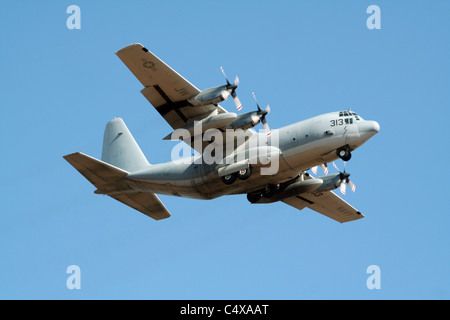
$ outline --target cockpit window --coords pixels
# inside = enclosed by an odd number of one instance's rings
[[[350,116],[354,116],[357,121],[363,120],[362,117],[361,117],[356,113],[352,111],[340,111],[339,113],[339,117]]]

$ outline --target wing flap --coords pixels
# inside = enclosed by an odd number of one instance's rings
[[[281,200],[284,202],[300,210],[307,207],[328,217],[341,223],[355,220],[363,218],[365,216],[340,197],[331,191],[327,191],[315,194],[311,193],[306,193],[285,199]]]

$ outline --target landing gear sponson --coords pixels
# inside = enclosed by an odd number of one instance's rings
[[[236,179],[238,178],[242,180],[245,180],[249,178],[252,172],[251,169],[251,167],[248,167],[248,168],[240,170],[238,172],[223,176],[222,179],[222,180],[225,184],[230,185],[235,182]]]

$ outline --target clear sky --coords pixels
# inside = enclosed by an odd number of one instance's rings
[[[0,8],[0,103],[2,114],[0,261],[0,299],[450,299],[449,228],[450,223],[448,160],[450,86],[449,1],[424,1],[75,1],[2,1]],[[223,65],[230,79],[239,74],[240,85],[237,91],[246,111],[255,108],[251,94],[254,90],[261,105],[270,104],[269,124],[273,129],[323,113],[351,108],[366,119],[378,121],[382,131],[354,153],[347,167],[358,190],[344,198],[367,216],[363,220],[340,224],[308,209],[299,211],[282,203],[252,206],[243,194],[206,201],[160,196],[173,217],[158,222],[108,197],[93,194],[95,188],[61,157],[76,150],[100,158],[105,123],[115,117],[122,117],[151,163],[168,162],[174,142],[161,140],[172,130],[140,93],[142,86],[114,53],[121,48],[135,42],[143,44],[200,89],[224,83],[219,67]],[[381,9],[381,29],[368,30],[366,8],[374,3]],[[67,6],[74,4],[81,8],[81,29],[67,29]],[[81,272],[81,289],[68,290],[66,283],[69,265],[79,265]],[[374,264],[381,269],[381,289],[367,289],[367,268]],[[225,109],[236,111],[231,99],[221,104]]]

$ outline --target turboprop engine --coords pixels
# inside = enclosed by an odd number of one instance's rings
[[[239,128],[245,130],[253,127],[257,125],[258,123],[262,122],[266,132],[268,136],[271,134],[270,129],[265,118],[270,111],[270,108],[269,104],[263,111],[260,107],[257,101],[254,93],[252,93],[256,103],[257,107],[257,111],[253,111],[238,115],[236,119],[225,127],[226,129],[230,128],[231,129],[235,129]]]
[[[312,192],[317,190],[321,187],[324,182],[321,178],[311,178],[305,179],[301,176],[296,180],[292,180],[287,182],[280,185],[278,189],[269,196],[260,197],[260,195],[252,200],[248,199],[253,203],[270,203],[279,201],[283,199],[287,198],[303,193],[308,192]]]
[[[240,101],[236,94],[236,90],[239,83],[239,79],[237,75],[233,84],[230,83],[222,67],[221,66],[221,70],[227,83],[228,84],[224,85],[218,86],[203,90],[199,93],[193,97],[192,97],[187,100],[191,105],[196,106],[200,106],[212,104],[216,104],[225,100],[231,95],[238,110],[241,110],[242,106]]]
[[[191,105],[196,106],[200,106],[219,103],[225,100],[230,96],[230,92],[227,88],[227,85],[219,86],[203,90],[195,96],[187,100]]]

